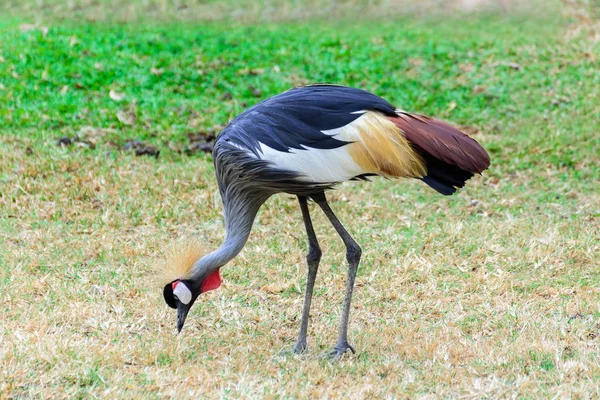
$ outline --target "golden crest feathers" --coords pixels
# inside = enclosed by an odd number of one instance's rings
[[[207,253],[204,247],[197,239],[180,241],[171,246],[170,255],[164,260],[160,270],[161,282],[164,285],[178,279],[187,279],[191,277],[194,264]]]

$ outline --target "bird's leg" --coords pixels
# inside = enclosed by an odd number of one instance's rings
[[[324,193],[320,193],[319,195],[311,196],[316,203],[321,207],[327,217],[342,239],[347,249],[346,256],[349,266],[346,285],[345,295],[338,339],[336,345],[330,354],[332,358],[337,359],[341,357],[348,349],[355,353],[354,349],[348,342],[347,336],[348,328],[350,307],[355,279],[362,251],[360,247],[346,230],[329,206]]]
[[[309,250],[307,255],[308,273],[304,303],[300,330],[297,342],[294,348],[295,353],[301,353],[307,349],[307,330],[313,290],[319,263],[322,253],[315,234],[310,216],[306,197],[302,196],[298,196],[303,219],[308,238]]]

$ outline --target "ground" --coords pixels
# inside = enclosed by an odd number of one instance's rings
[[[0,23],[0,398],[123,398],[187,397],[238,398],[587,397],[600,396],[600,190],[600,73],[597,10],[574,1],[555,11],[487,10],[472,14],[402,14],[380,21],[381,11],[357,20],[343,13],[335,20],[286,14],[261,24],[260,11],[240,25],[230,13],[202,23],[178,13],[183,3],[161,2],[165,9],[145,19],[111,10],[111,1],[69,2],[69,9],[53,9],[58,2],[9,1]],[[246,249],[223,270],[224,286],[203,296],[192,310],[182,334],[176,336],[175,313],[164,304],[155,276],[174,242],[197,237],[213,250],[224,238],[220,204],[210,155],[202,151],[228,120],[252,104],[291,87],[311,82],[347,84],[373,91],[403,109],[434,115],[462,127],[489,151],[493,166],[453,197],[443,197],[420,182],[408,180],[345,184],[329,194],[332,206],[364,249],[351,315],[350,341],[359,352],[333,364],[322,357],[335,342],[345,279],[344,247],[315,205],[310,205],[323,252],[311,317],[308,354],[297,356],[291,352],[297,333],[305,283],[307,245],[297,201],[290,195],[273,196],[262,208]],[[129,10],[158,3],[131,1]],[[94,21],[92,6],[105,12]],[[204,3],[190,1],[192,11]]]

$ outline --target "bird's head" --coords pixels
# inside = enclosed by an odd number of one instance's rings
[[[194,303],[200,294],[218,288],[221,283],[221,277],[218,269],[205,279],[198,285],[193,279],[177,279],[165,285],[163,290],[163,294],[165,301],[169,307],[177,309],[177,328],[179,333],[182,330],[188,313]]]
[[[177,328],[179,333],[182,329],[189,311],[200,294],[212,290],[217,289],[221,283],[221,279],[219,269],[213,271],[203,275],[201,270],[199,274],[194,270],[195,265],[204,253],[203,248],[196,242],[191,242],[183,246],[175,246],[173,255],[167,262],[164,269],[165,280],[168,282],[163,289],[163,297],[168,306],[177,310]]]

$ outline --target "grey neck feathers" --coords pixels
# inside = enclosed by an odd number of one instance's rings
[[[207,276],[221,267],[238,255],[243,248],[249,237],[255,217],[260,207],[269,196],[249,190],[236,190],[230,187],[229,190],[222,191],[223,204],[226,235],[224,242],[218,249],[200,259],[195,265],[192,279],[199,283],[203,282]]]

